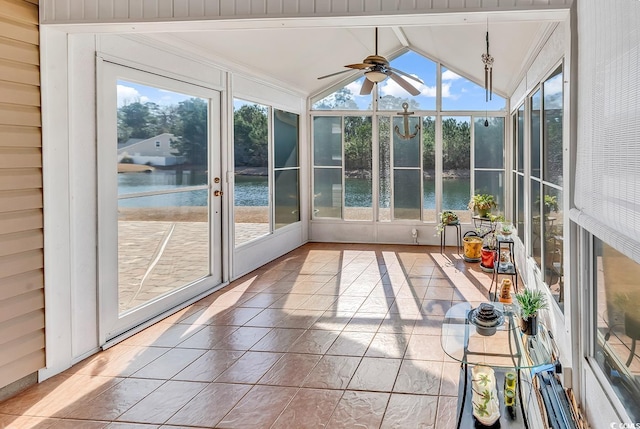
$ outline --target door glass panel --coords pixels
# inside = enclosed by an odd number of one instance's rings
[[[344,220],[373,220],[372,189],[372,117],[345,117],[345,146],[344,150],[345,162],[345,201]]]
[[[315,117],[313,126],[314,134],[314,166],[342,166],[342,122],[340,117]]]
[[[339,168],[314,168],[314,217],[342,218],[342,170]]]
[[[479,170],[475,170],[475,185],[476,193],[483,194],[489,194],[494,196],[496,200],[497,210],[492,212],[501,211],[504,206],[504,193],[503,189],[504,179],[504,171]]]
[[[541,191],[540,189],[541,183],[534,179],[530,179],[531,193],[531,221],[532,229],[531,233],[532,235],[531,240],[532,244],[531,253],[539,268],[541,267],[541,253],[543,237],[542,236],[541,206],[540,195]]]
[[[519,107],[517,114],[517,171],[520,173],[524,173],[524,140],[525,126],[524,122],[525,118],[525,110],[524,104]]]
[[[394,219],[419,220],[421,212],[420,177],[421,171],[416,169],[394,169]]]
[[[562,305],[564,301],[564,282],[563,259],[564,246],[563,225],[563,220],[561,204],[562,202],[562,191],[547,185],[543,185],[543,216],[544,220],[543,224],[544,248],[544,268],[545,282],[551,290],[552,295],[557,302]]]
[[[525,180],[523,175],[517,174],[517,210],[516,214],[517,228],[519,238],[524,244],[526,231],[525,228],[525,197],[524,190]]]
[[[209,104],[207,100],[144,85],[118,80],[118,87],[118,250],[118,297],[120,314],[145,304],[210,274],[210,254],[208,171],[208,130]],[[131,94],[136,94],[136,99],[126,98]]]
[[[401,167],[420,168],[420,135],[419,131],[420,117],[409,117],[407,123],[408,126],[405,128],[404,118],[393,117],[393,159],[395,168]]]
[[[504,118],[500,117],[494,117],[492,118],[476,118],[474,124],[474,158],[475,168],[483,168],[504,169]],[[489,124],[485,127],[485,119]],[[478,188],[478,182],[475,187]]]
[[[541,98],[541,91],[539,90],[531,97],[531,106],[532,104],[531,116],[531,177],[541,178],[540,172],[541,160],[541,156],[540,152],[541,148],[541,138],[540,134],[541,116],[542,101]]]
[[[562,69],[560,66],[551,77],[544,82],[544,179],[559,186],[563,185],[562,181],[563,177],[563,154],[562,150],[563,136],[563,129],[562,125],[563,117],[563,78]]]
[[[389,117],[380,117],[378,122],[379,142],[379,187],[378,189],[379,195],[378,221],[391,221],[391,179],[390,136],[390,126],[391,122]]]
[[[300,221],[299,204],[299,184],[298,169],[291,169],[289,170],[276,170],[274,173],[275,191],[275,229]]]
[[[422,140],[423,162],[423,215],[422,219],[426,222],[436,222],[435,165],[435,126],[436,122],[434,117],[424,117],[422,123]]]
[[[240,245],[268,234],[270,230],[269,201],[269,173],[268,124],[268,107],[236,99],[234,103],[234,161],[235,165],[234,184],[234,206],[235,246]]]
[[[299,115],[292,113],[274,109],[274,177],[275,229],[300,221],[299,202],[299,158],[298,154],[299,138]]]
[[[419,125],[420,117],[408,117],[406,123],[403,117],[393,117],[393,128],[390,132],[393,136],[393,153],[392,153],[394,169],[394,219],[410,219],[419,220],[421,215],[421,150]]]
[[[443,143],[443,194],[442,209],[456,211],[461,220],[470,220],[469,213],[467,207],[471,194],[471,152],[470,117],[443,117],[442,123]]]

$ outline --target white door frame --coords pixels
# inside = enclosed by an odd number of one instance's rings
[[[222,198],[213,196],[213,191],[223,189],[223,182],[214,183],[214,177],[222,178],[221,153],[221,92],[120,65],[97,58],[97,131],[98,242],[98,289],[99,341],[100,345],[170,309],[221,284],[223,280],[223,258],[224,254],[222,236]],[[208,185],[209,203],[210,276],[184,286],[121,315],[118,306],[118,291],[117,182],[117,152],[115,144],[117,140],[117,98],[116,83],[118,79],[126,80],[199,97],[209,100],[209,181]]]

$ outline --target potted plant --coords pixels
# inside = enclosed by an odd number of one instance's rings
[[[463,238],[463,259],[467,262],[479,262],[481,259],[481,250],[483,242],[483,239],[477,235],[476,231],[468,231]]]
[[[497,241],[494,232],[489,232],[484,236],[483,241],[483,245],[481,251],[481,262],[480,266],[484,271],[491,272],[494,270],[494,262],[496,258],[497,246]]]
[[[525,289],[521,292],[516,294],[515,296],[520,308],[520,313],[521,327],[522,332],[528,335],[537,335],[538,320],[537,322],[538,310],[547,309],[548,307],[546,296],[541,290]]]
[[[498,230],[499,234],[505,237],[507,237],[511,235],[513,231],[513,225],[508,221],[503,221],[499,226]]]
[[[457,214],[451,211],[443,211],[439,216],[440,220],[436,227],[437,233],[438,235],[442,233],[446,225],[455,225],[459,223],[459,219]]]
[[[481,217],[485,219],[492,209],[498,206],[493,195],[487,194],[474,194],[471,198],[468,205],[469,209],[474,211]]]

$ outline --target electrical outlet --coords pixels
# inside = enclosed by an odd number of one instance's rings
[[[418,233],[416,229],[414,227],[411,231],[411,235],[414,239],[415,238],[418,236]]]

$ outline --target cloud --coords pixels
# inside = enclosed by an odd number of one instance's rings
[[[149,98],[141,95],[137,89],[123,85],[117,85],[117,100],[118,108],[126,104],[129,104],[137,102],[145,103],[149,101]]]
[[[445,81],[456,80],[461,78],[461,76],[450,70],[446,70],[443,74],[442,72],[442,80]]]
[[[362,84],[362,83],[359,78],[358,80],[352,82],[348,84],[345,88],[349,90],[352,94],[357,95],[359,95]]]
[[[460,96],[461,95],[453,94],[451,92],[451,83],[447,82],[447,83],[442,82],[442,97],[445,98],[450,98],[454,100],[457,100]]]

